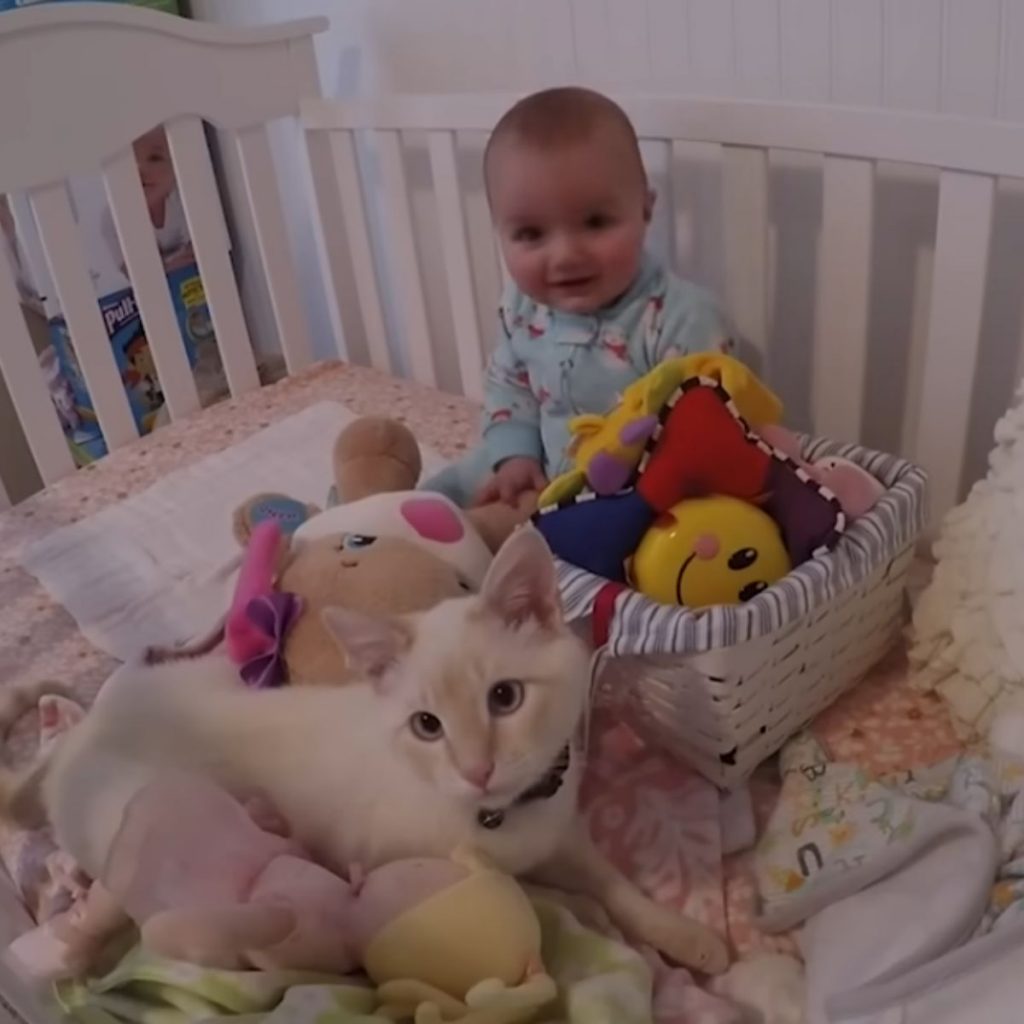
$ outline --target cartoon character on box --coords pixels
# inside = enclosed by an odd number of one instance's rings
[[[164,397],[158,381],[156,366],[145,334],[140,333],[124,347],[124,355],[128,366],[123,375],[126,386],[140,396],[147,408],[153,409],[164,404]]]
[[[631,561],[629,578],[634,587],[655,601],[694,608],[716,605],[742,603],[755,597],[790,571],[791,562],[778,527],[769,515],[750,503],[732,497],[716,496],[682,501],[656,520],[643,537]]]

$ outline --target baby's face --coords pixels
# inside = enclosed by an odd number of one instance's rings
[[[175,188],[175,175],[165,132],[162,127],[146,133],[137,140],[133,146],[147,204],[152,205],[163,202]]]
[[[534,301],[569,313],[590,314],[614,301],[628,290],[639,270],[652,199],[638,167],[620,143],[598,137],[588,141],[547,149],[510,141],[493,154],[488,176],[491,208],[507,269],[519,289]]]

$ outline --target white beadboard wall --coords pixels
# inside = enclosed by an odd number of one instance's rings
[[[1024,0],[289,0],[192,0],[194,18],[247,24],[321,12],[331,17],[331,29],[316,41],[323,91],[336,97],[374,90],[435,92],[528,89],[554,83],[581,82],[624,92],[682,93],[889,107],[1024,120]],[[935,214],[936,186],[902,168],[883,168],[876,197],[875,267],[871,319],[872,353],[867,375],[871,391],[866,442],[890,449],[905,448],[902,430],[905,382],[917,356],[924,309],[906,300],[911,281],[928,281]],[[785,399],[795,424],[810,425],[810,351],[813,323],[809,284],[815,273],[822,194],[817,166],[774,155],[771,212],[780,247],[774,277],[774,358],[766,374]],[[982,344],[982,363],[974,383],[970,477],[982,472],[994,421],[1006,405],[1021,368],[1019,353],[1024,317],[1020,254],[1024,249],[1024,192],[1002,188],[999,198]],[[305,175],[297,139],[281,135],[276,150],[314,328],[326,336],[330,324],[316,271],[316,245],[304,199]],[[715,287],[720,253],[697,245],[686,271]],[[430,302],[434,329],[445,329],[444,309]],[[259,315],[258,287],[252,286],[251,313],[266,325],[271,317]]]

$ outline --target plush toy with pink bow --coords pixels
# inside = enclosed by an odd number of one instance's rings
[[[320,614],[325,607],[340,606],[368,612],[401,615],[425,610],[442,600],[475,590],[482,580],[494,552],[533,508],[516,509],[500,505],[465,511],[443,496],[414,489],[421,470],[420,451],[409,430],[394,420],[364,416],[340,433],[334,448],[334,492],[339,502],[323,511],[282,494],[264,493],[249,500],[234,513],[234,532],[244,551],[233,603],[225,619],[207,637],[184,649],[150,652],[152,661],[201,654],[224,640],[244,682],[254,687],[345,682],[350,676],[344,653],[326,630]]]

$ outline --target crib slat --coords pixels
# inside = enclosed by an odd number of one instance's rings
[[[177,181],[221,357],[231,394],[236,397],[259,386],[260,382],[230,257],[227,233],[201,120],[196,117],[184,117],[169,123],[166,128]]]
[[[29,193],[42,245],[75,352],[107,446],[111,451],[137,438],[138,432],[104,324],[65,186],[62,182],[38,187]]]
[[[313,218],[323,279],[330,284],[327,289],[328,309],[332,324],[338,356],[351,362],[359,362],[354,353],[361,352],[364,346],[364,336],[349,255],[347,234],[330,146],[329,133],[322,131],[304,132],[317,214]]]
[[[416,252],[415,238],[399,133],[395,131],[376,132],[377,151],[380,163],[383,207],[388,224],[388,257],[392,264],[396,283],[396,299],[401,312],[410,368],[414,379],[428,386],[436,386],[436,364],[430,338],[422,280]]]
[[[371,365],[384,373],[393,374],[394,368],[389,346],[374,260],[374,250],[371,242],[361,179],[355,149],[354,135],[351,131],[337,130],[328,133],[329,149],[343,216],[356,292]]]
[[[111,211],[134,293],[140,309],[147,339],[170,415],[174,419],[185,417],[199,408],[199,398],[176,316],[172,306],[163,264],[151,224],[134,154],[130,147],[109,161],[104,170],[104,179]]]
[[[725,146],[723,156],[723,212],[726,286],[726,302],[741,337],[764,353],[767,348],[769,319],[768,267],[768,155],[764,149],[734,146]]]
[[[429,134],[429,150],[438,214],[443,255],[463,392],[475,401],[483,398],[483,370],[474,289],[470,266],[465,215],[463,210],[456,163],[455,136],[453,132],[437,131]]]
[[[964,464],[973,381],[978,356],[994,198],[994,178],[962,172],[944,171],[940,178],[938,219],[928,327],[916,435],[915,457],[929,471],[933,517],[941,516],[959,500],[961,476]]]
[[[74,470],[74,463],[51,401],[19,302],[17,290],[11,273],[4,260],[0,259],[0,324],[4,324],[4,334],[0,347],[0,371],[6,384],[16,414],[44,483],[49,484]],[[3,483],[0,479],[0,502],[4,499]]]
[[[313,359],[308,325],[303,306],[277,181],[266,125],[260,124],[244,130],[237,135],[237,144],[252,217],[264,269],[278,333],[289,374],[294,374],[309,365]]]
[[[719,209],[721,196],[718,186],[723,162],[723,147],[716,143],[673,140],[670,144],[669,163],[670,201],[673,225],[673,244],[676,267],[684,276],[698,278],[710,272],[713,256],[703,244],[701,225],[696,216],[697,211],[706,212],[710,208]],[[721,230],[715,232],[715,241],[721,244]],[[720,228],[721,217],[715,217],[714,224]]]
[[[861,439],[865,374],[868,352],[867,338],[870,291],[874,167],[871,161],[826,156],[824,163],[823,214],[813,362],[813,414],[816,433],[851,442]]]

